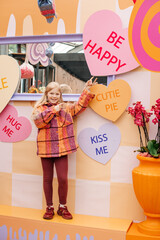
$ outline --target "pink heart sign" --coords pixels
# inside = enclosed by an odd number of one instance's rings
[[[85,57],[90,71],[92,76],[99,76],[114,75],[127,72],[132,70],[138,67],[139,65],[133,56],[129,46],[128,35],[128,28],[123,29],[121,20],[119,16],[115,13],[111,11],[107,10],[102,10],[97,12],[90,16],[85,25],[83,33],[83,45]]]
[[[18,115],[17,111],[15,107],[11,105],[7,105],[5,109],[1,112],[0,117],[0,141],[3,142],[18,142],[23,140],[27,138],[30,134],[32,129],[30,121],[25,117],[18,117]]]

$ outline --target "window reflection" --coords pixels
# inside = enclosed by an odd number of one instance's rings
[[[19,93],[24,93],[30,92],[32,93],[41,92],[49,82],[54,81],[58,82],[61,84],[66,84],[70,86],[72,90],[72,93],[79,93],[83,90],[85,82],[90,79],[91,75],[86,62],[83,49],[83,42],[58,42],[56,43],[49,43],[48,48],[53,51],[53,55],[51,51],[47,54],[48,58],[48,66],[43,66],[40,61],[36,64],[32,64],[34,68],[34,77],[30,79],[21,79],[20,85],[17,91]],[[8,54],[17,60],[20,65],[25,62],[27,45],[23,44],[13,45],[8,45]],[[98,82],[101,83],[107,84],[107,77],[98,77]]]

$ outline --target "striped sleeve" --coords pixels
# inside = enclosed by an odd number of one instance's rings
[[[90,101],[94,98],[95,94],[94,94],[90,92],[85,89],[80,96],[78,102],[77,102],[74,104],[70,105],[70,110],[71,114],[73,117],[78,115],[84,111],[87,107]]]
[[[34,114],[34,122],[37,128],[45,128],[45,127],[51,120],[56,114],[56,110],[52,107],[48,107],[45,109],[44,110],[43,106],[42,106],[38,108],[37,109]]]

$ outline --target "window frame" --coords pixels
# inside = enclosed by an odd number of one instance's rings
[[[1,37],[0,39],[0,43],[1,45],[18,44],[39,43],[45,43],[66,42],[83,42],[83,34],[57,34],[53,35],[43,35],[23,36],[19,36]],[[16,93],[12,96],[11,101],[35,101],[39,100],[42,95],[43,94],[31,93],[32,94],[26,93]],[[80,95],[81,94],[63,94],[63,100],[66,101],[77,101]],[[107,85],[113,80],[115,79],[115,76],[113,75],[109,76],[107,76]]]

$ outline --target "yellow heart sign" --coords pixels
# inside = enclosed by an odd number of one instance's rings
[[[131,94],[131,89],[128,83],[123,80],[119,79],[116,79],[110,83],[108,87],[104,86],[106,85],[99,84],[92,86],[90,90],[95,94],[95,98],[89,104],[92,109],[98,114],[107,119],[112,121],[116,121],[121,115],[125,110],[130,100]]]
[[[2,112],[2,111],[8,103],[15,91],[17,87],[17,85],[20,79],[20,69],[18,64],[16,60],[13,58],[9,56],[5,55],[1,55],[0,58],[0,112]]]

